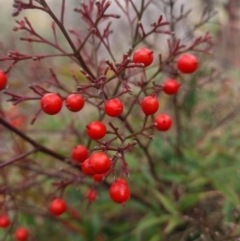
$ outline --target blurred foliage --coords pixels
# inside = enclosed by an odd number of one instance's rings
[[[27,195],[24,191],[18,193],[18,202],[26,205],[25,209],[17,213],[18,223],[31,229],[31,240],[72,241],[146,241],[197,241],[204,240],[208,241],[231,240],[240,233],[239,227],[240,215],[239,203],[240,181],[240,165],[238,155],[240,149],[239,112],[236,90],[234,80],[238,77],[239,71],[234,68],[224,73],[215,66],[215,59],[204,57],[196,74],[182,77],[182,85],[181,90],[177,97],[161,96],[161,102],[162,108],[167,110],[177,122],[171,131],[167,133],[155,133],[154,138],[150,144],[150,151],[153,158],[156,172],[162,182],[155,181],[142,150],[137,147],[126,156],[131,174],[129,185],[134,194],[124,207],[110,201],[108,194],[108,183],[97,184],[98,200],[89,206],[84,198],[88,185],[95,185],[89,177],[78,187],[71,185],[66,189],[64,196],[69,206],[69,210],[59,218],[52,217],[47,211],[49,201],[41,197],[40,193],[47,193],[51,190],[53,179],[46,180],[42,177],[36,177],[36,181],[44,183],[44,189],[37,185],[27,191]],[[69,157],[69,150],[76,144],[85,141],[81,134],[86,116],[90,113],[93,119],[92,108],[87,108],[82,112],[77,114],[62,112],[60,117],[46,116],[36,123],[34,128],[38,129],[39,133],[34,132],[30,126],[27,130],[31,136],[43,144]],[[34,154],[30,157],[50,172],[65,165],[41,154]],[[68,67],[64,65],[57,70],[64,84],[71,89],[68,83],[71,74]],[[134,127],[139,128],[138,118],[140,114],[138,110],[133,108],[133,117]],[[11,170],[11,175],[17,180],[29,173]],[[72,124],[79,132],[79,140],[66,129]],[[78,74],[78,78],[85,83],[82,75]],[[2,237],[4,231],[0,230],[0,241]],[[158,82],[162,81],[165,76],[160,76]],[[2,137],[8,140],[8,136],[4,133]],[[107,181],[112,181],[114,177],[110,176]],[[16,214],[11,214],[14,221]],[[214,31],[220,30],[214,26]],[[229,76],[229,83],[225,76]],[[29,109],[34,108],[29,105]],[[6,240],[11,240],[10,236]]]

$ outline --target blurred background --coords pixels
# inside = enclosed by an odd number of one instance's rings
[[[240,184],[240,164],[239,160],[240,142],[239,116],[240,110],[239,88],[240,66],[240,0],[175,0],[173,13],[176,18],[182,11],[187,12],[191,10],[187,18],[179,22],[174,30],[175,36],[187,45],[194,39],[208,32],[213,36],[215,44],[211,55],[198,54],[201,64],[195,75],[181,77],[182,87],[177,99],[161,96],[161,109],[172,115],[178,123],[170,132],[156,135],[150,146],[151,154],[154,160],[155,170],[163,182],[158,182],[154,179],[142,151],[136,148],[126,156],[131,174],[129,185],[134,194],[124,207],[109,201],[107,184],[97,184],[98,200],[88,207],[87,202],[83,200],[86,192],[92,184],[91,178],[78,186],[69,186],[65,191],[64,197],[69,205],[69,211],[60,218],[54,218],[47,214],[49,200],[45,199],[53,189],[52,183],[58,179],[53,175],[51,179],[37,174],[33,187],[26,185],[26,190],[18,189],[19,183],[32,184],[32,172],[22,169],[9,167],[1,171],[0,188],[7,182],[16,197],[19,212],[9,212],[14,224],[7,232],[0,228],[0,240],[12,240],[11,235],[17,225],[28,226],[32,233],[29,240],[106,241],[140,241],[144,240],[155,241],[221,241],[240,240],[240,204],[239,200]],[[37,110],[36,103],[23,103],[14,108],[6,100],[10,98],[1,93],[1,110],[7,113],[9,121],[19,120],[15,125],[36,140],[67,157],[70,157],[70,150],[83,139],[74,135],[70,125],[82,133],[84,122],[92,118],[92,108],[80,113],[70,113],[65,110],[57,117],[41,116],[33,126],[28,124]],[[26,15],[36,30],[48,39],[52,39],[51,20],[44,12],[27,10],[13,18],[13,1],[0,0],[0,55],[7,55],[8,51],[17,50],[24,53],[54,53],[51,47],[40,45],[33,45],[20,41],[21,32],[12,32],[16,19],[20,20]],[[58,58],[39,61],[28,61],[16,65],[10,73],[8,90],[15,93],[30,93],[26,86],[32,83],[41,83],[49,78],[49,65],[57,73],[62,83],[72,91],[75,87],[71,75],[72,71],[78,72],[79,67],[67,60]],[[116,56],[120,56],[127,51],[131,44],[127,20],[113,0],[109,11],[122,15],[120,19],[113,20],[112,25],[114,32],[111,39],[112,48]],[[1,161],[5,161],[16,155],[30,149],[27,144],[0,126],[1,133],[0,146]],[[22,166],[32,161],[39,170],[54,172],[68,166],[42,154],[34,155],[23,161]],[[147,27],[161,14],[169,21],[168,1],[155,0],[149,7],[143,16],[142,23]],[[66,9],[65,26],[70,29],[79,27],[84,35],[88,31],[80,16],[72,11],[75,7],[79,7],[79,1],[66,0]],[[167,53],[167,36],[148,37],[144,44],[165,56]],[[56,14],[60,13],[60,0],[47,0]],[[133,110],[133,122],[140,126],[139,111]],[[58,31],[60,42],[65,49],[70,48]],[[98,55],[100,59],[109,58],[103,48]],[[5,69],[9,64],[0,61],[0,69]],[[164,72],[157,81],[162,82],[167,76]],[[140,0],[134,0],[135,4],[140,7]],[[0,192],[0,201],[5,198]]]

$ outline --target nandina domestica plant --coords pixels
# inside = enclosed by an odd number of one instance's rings
[[[168,144],[176,150],[178,160],[182,160],[188,145],[180,147],[182,129],[182,120],[179,115],[189,80],[183,81],[201,68],[200,58],[210,53],[213,42],[209,33],[205,33],[201,36],[194,36],[189,43],[178,37],[174,26],[186,20],[188,12],[181,8],[180,15],[173,17],[176,6],[173,0],[169,5],[163,1],[125,0],[113,2],[106,0],[73,1],[59,0],[60,12],[46,0],[15,0],[13,4],[13,17],[17,17],[16,24],[13,28],[15,36],[21,35],[20,40],[28,46],[21,51],[9,49],[0,59],[4,65],[0,71],[0,89],[4,97],[2,102],[3,110],[0,117],[0,125],[13,135],[8,153],[3,152],[3,159],[0,163],[4,184],[1,188],[4,197],[0,200],[3,207],[0,212],[12,214],[8,216],[0,215],[0,226],[6,229],[6,237],[13,233],[11,226],[17,227],[25,219],[20,216],[26,214],[39,217],[38,225],[48,220],[62,226],[86,240],[107,240],[104,235],[98,234],[93,238],[90,224],[84,218],[92,218],[96,230],[101,230],[101,222],[94,216],[88,215],[88,211],[100,202],[101,206],[99,210],[109,210],[113,207],[125,210],[128,206],[132,207],[137,206],[149,208],[152,213],[165,213],[161,218],[149,215],[151,219],[148,225],[155,224],[164,226],[163,234],[168,234],[175,228],[184,223],[184,205],[176,205],[182,208],[180,212],[175,206],[182,193],[183,178],[161,170],[161,165],[168,167],[168,160],[164,162],[157,157],[156,152]],[[45,36],[28,17],[22,16],[29,11],[34,13],[39,11],[50,17],[45,27],[50,34]],[[27,118],[23,125],[13,125],[6,115],[9,104],[18,106],[18,113],[26,114]],[[166,5],[168,15],[161,11],[150,24],[144,24],[148,9],[157,6],[160,2]],[[16,240],[26,240],[33,237],[34,229],[33,225],[29,228],[20,228],[15,233]],[[122,42],[121,46],[113,47],[113,34],[130,36],[130,43]],[[15,85],[14,71],[18,68],[24,70],[27,83],[19,80]],[[104,219],[125,221],[125,211],[119,211],[119,217],[109,216],[107,212],[102,212]],[[114,28],[114,22],[120,22],[123,16],[127,19],[128,32],[123,29]],[[74,16],[79,24],[75,29],[67,25],[68,16]],[[17,171],[15,186],[8,179],[7,172]],[[155,45],[148,42],[152,38],[166,40],[163,48],[156,40]],[[146,214],[141,211],[132,218],[138,221]],[[161,137],[166,141],[161,145],[155,140]],[[81,223],[79,212],[87,212]],[[40,44],[47,47],[40,51],[36,48]],[[137,229],[133,229],[132,235],[140,236]],[[194,203],[195,199],[187,196],[189,203]],[[138,181],[145,182],[146,186],[137,185]],[[153,151],[152,146],[156,142],[157,148]],[[77,201],[72,201],[70,197],[76,197]],[[70,4],[76,4],[72,10]],[[175,181],[169,181],[173,175]],[[87,209],[83,204],[87,200]],[[116,235],[109,240],[115,240]],[[25,197],[29,202],[24,202]]]

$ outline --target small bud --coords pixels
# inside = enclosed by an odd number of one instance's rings
[[[105,147],[106,145],[106,141],[102,141],[102,143]]]
[[[129,89],[128,92],[128,94],[133,95],[133,93],[131,89]]]
[[[110,0],[105,4],[108,6],[110,6],[112,3],[112,1]]]
[[[119,158],[123,157],[122,156],[122,154],[120,153],[116,153],[116,156]]]
[[[13,18],[14,17],[18,16],[20,12],[18,11],[20,10],[15,10],[12,14]]]

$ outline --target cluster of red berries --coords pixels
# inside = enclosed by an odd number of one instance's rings
[[[111,171],[111,161],[108,155],[103,152],[96,152],[89,156],[89,151],[85,145],[78,145],[73,148],[72,153],[72,159],[81,164],[82,171],[85,175],[90,176],[97,182],[101,182]],[[110,188],[110,196],[113,201],[123,203],[130,197],[130,191],[124,179],[120,178],[119,181],[115,181]],[[185,54],[180,56],[177,62],[178,69],[184,73],[193,73],[199,65],[195,56],[189,54]],[[100,121],[94,121],[86,126],[86,132],[89,137],[94,140],[102,139],[107,134],[107,129],[104,123]],[[141,106],[142,110],[146,116],[155,114],[158,110],[160,105],[155,93],[154,95],[146,96],[141,102]],[[117,117],[121,115],[123,111],[123,103],[117,98],[106,101],[104,109],[107,115],[113,117]],[[145,48],[141,48],[134,53],[133,60],[136,63],[142,63],[145,67],[150,65],[153,61],[153,52]],[[166,131],[170,129],[172,124],[172,118],[166,114],[159,114],[154,121],[157,130],[162,131]],[[180,85],[175,79],[169,79],[164,82],[162,89],[167,95],[172,95],[177,93]],[[125,194],[122,198],[115,196],[118,191],[118,189],[120,194],[125,192],[121,190],[127,190]]]
[[[193,73],[197,70],[198,66],[198,61],[196,57],[194,55],[190,54],[183,54],[178,58],[177,63],[178,70],[185,74],[189,74]],[[133,62],[142,64],[146,67],[151,65],[154,59],[153,52],[147,48],[143,47],[135,51],[133,55]]]
[[[53,93],[47,93],[42,97],[40,102],[41,106],[41,108],[45,113],[50,115],[54,115],[60,112],[62,108],[63,103],[63,99],[57,94]],[[84,106],[85,102],[84,98],[81,95],[77,94],[70,94],[66,99],[66,106],[69,110],[73,112],[77,112],[81,110]]]
[[[109,156],[104,152],[97,151],[99,152],[90,153],[87,147],[83,145],[78,145],[73,148],[71,155],[72,159],[80,165],[82,171],[86,176],[90,176],[97,182],[102,182],[111,172],[113,168],[112,162]],[[124,205],[130,197],[130,189],[127,182],[124,178],[117,178],[111,185],[109,189],[109,195],[112,201]],[[64,99],[59,95],[55,93],[48,93],[43,95],[40,102],[41,108],[46,114],[53,115],[59,113],[62,108]],[[188,54],[182,54],[177,60],[177,68],[182,73],[189,74],[195,72],[198,67],[198,60],[194,55]],[[103,122],[97,120],[86,125],[86,134],[93,140],[101,140],[107,133],[107,128]],[[156,114],[159,109],[160,105],[155,93],[142,99],[141,104],[141,108],[145,116],[153,115]],[[124,112],[124,106],[119,98],[114,98],[105,101],[104,112],[111,117],[118,117]],[[144,67],[151,65],[154,59],[153,53],[154,52],[146,48],[139,48],[133,55],[133,63],[144,64]],[[83,97],[77,93],[69,95],[65,100],[66,107],[73,112],[78,112],[84,107],[85,101]],[[155,117],[154,122],[156,129],[160,131],[166,131],[170,129],[173,121],[169,115],[161,113]],[[52,214],[57,216],[63,214],[67,209],[66,202],[60,198],[56,198],[50,202],[49,210]],[[176,79],[168,79],[160,86],[163,92],[168,95],[173,95],[177,93],[181,85]],[[24,227],[19,227],[15,232],[15,236],[18,241],[26,241],[29,235],[29,231]],[[96,190],[90,189],[85,193],[85,198],[90,203],[94,202],[98,196]],[[0,228],[7,228],[11,223],[8,216],[5,214],[0,216]],[[0,90],[2,90],[6,87],[7,81],[6,72],[0,71]]]
[[[178,58],[177,63],[178,70],[186,74],[194,73],[198,67],[198,62],[197,58],[193,55],[189,54],[183,54]],[[146,48],[140,48],[134,53],[133,58],[134,63],[142,63],[145,67],[150,66],[153,61],[154,57],[152,51]],[[159,107],[159,102],[154,94],[151,96],[147,96],[143,99],[141,103],[142,111],[147,115],[153,115],[158,111]],[[156,128],[160,131],[166,131],[171,128],[172,122],[171,117],[165,114],[159,114],[155,119]],[[162,87],[163,92],[169,95],[173,95],[177,93],[181,85],[177,80],[173,79],[167,79],[164,83]]]
[[[73,148],[71,158],[80,164],[82,171],[85,175],[90,176],[97,182],[101,182],[111,171],[112,163],[111,165],[111,160],[107,154],[103,152],[96,152],[90,155],[87,147],[83,145],[78,145]],[[118,203],[125,203],[128,199],[130,195],[130,191],[126,182],[124,179],[120,178],[111,185],[110,190],[110,196],[112,200]],[[43,96],[41,100],[41,106],[44,112],[52,115],[58,113],[62,107],[62,99],[58,94],[50,93]],[[190,54],[182,54],[177,61],[177,68],[183,73],[192,73],[198,68],[198,62],[196,57]],[[93,121],[86,126],[86,132],[89,137],[94,140],[100,140],[106,135],[107,129],[104,123],[100,121]],[[141,102],[141,109],[146,116],[153,115],[158,111],[160,104],[155,94],[145,97]],[[116,98],[105,101],[104,112],[111,117],[119,117],[123,112],[124,106],[120,99]],[[152,64],[154,57],[152,51],[146,48],[140,48],[133,55],[133,62],[142,64],[146,67]],[[66,98],[66,105],[68,109],[75,112],[81,110],[84,105],[84,98],[78,94],[72,94]],[[154,121],[157,130],[162,131],[166,131],[170,129],[172,124],[172,118],[166,114],[158,114]],[[162,86],[163,92],[169,95],[173,95],[177,93],[181,84],[176,79],[167,79]],[[97,197],[96,190],[90,190],[88,194],[86,195],[90,202],[95,201]],[[65,211],[66,206],[61,203],[61,212]],[[121,194],[125,192],[121,190],[126,190],[125,195],[121,198]],[[58,211],[52,213],[58,215]],[[116,195],[118,189],[120,194]],[[58,198],[55,202],[60,202]]]
[[[29,233],[28,229],[24,227],[18,227],[15,231],[15,236],[16,240],[20,241],[24,241],[28,239]],[[0,228],[8,228],[11,222],[7,214],[2,214],[4,215],[0,215]]]

